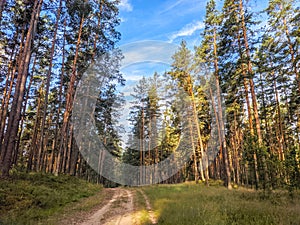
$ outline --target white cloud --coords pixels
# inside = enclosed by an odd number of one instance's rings
[[[141,80],[144,74],[144,71],[135,70],[137,71],[132,71],[132,73],[128,74],[130,73],[123,73],[123,76],[126,81],[127,82],[131,81],[136,82]],[[126,97],[126,94],[125,95]]]
[[[205,10],[206,2],[207,1],[201,0],[168,0],[163,2],[166,2],[164,3],[162,8],[163,8],[158,14],[160,15],[165,14],[172,17],[173,15],[180,16],[186,15],[188,14],[197,12],[198,13],[201,11]]]
[[[119,5],[120,10],[122,10],[130,12],[133,10],[133,6],[130,4],[129,0],[121,0],[120,4]]]
[[[162,14],[168,12],[176,7],[183,2],[185,1],[183,0],[177,0],[177,1],[169,6],[165,9],[160,12],[159,14]]]
[[[173,44],[168,43],[159,41],[142,41],[140,42],[135,42],[125,45],[123,45],[121,49],[123,53],[124,57],[124,58],[121,63],[121,68],[125,68],[128,66],[139,63],[150,62],[160,63],[167,64],[171,64],[172,60],[172,56],[176,51],[178,48],[178,46]]]
[[[127,19],[122,17],[120,17],[121,24],[122,23],[123,23],[127,21]]]
[[[182,29],[177,32],[172,34],[170,37],[170,42],[174,42],[172,41],[179,37],[189,36],[193,35],[196,31],[204,28],[205,26],[205,24],[204,23],[200,21],[198,21],[188,24],[182,28]]]

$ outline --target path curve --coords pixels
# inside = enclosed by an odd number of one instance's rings
[[[114,192],[112,199],[104,206],[95,212],[89,219],[79,225],[96,225],[101,224],[101,222],[104,218],[105,213],[107,213],[111,206],[113,202],[117,201],[117,199],[119,199],[121,195],[121,193],[120,189],[112,189]]]
[[[123,190],[123,194],[122,197],[126,196],[127,197],[125,201],[126,202],[121,202],[120,205],[117,205],[117,208],[111,210],[115,211],[116,215],[112,217],[109,221],[104,224],[105,225],[132,225],[133,223],[133,213],[134,209],[133,204],[133,196],[132,191],[128,190]]]
[[[103,207],[98,210],[82,223],[79,225],[133,225],[133,219],[132,214],[134,209],[133,204],[133,195],[131,190],[120,188],[114,188],[116,189],[111,189],[114,193],[112,197]]]

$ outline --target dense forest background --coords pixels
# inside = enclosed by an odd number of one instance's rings
[[[123,150],[121,143],[121,131],[117,125],[118,112],[125,100],[117,90],[117,85],[127,85],[118,69],[107,80],[98,96],[95,112],[95,122],[98,134],[105,145],[109,146],[112,154],[124,162],[137,166],[160,162],[176,151],[184,127],[190,128],[190,144],[193,153],[184,168],[164,182],[169,183],[183,182],[187,180],[203,181],[209,184],[209,179],[223,180],[229,190],[233,184],[256,188],[272,188],[287,187],[291,189],[300,187],[300,62],[300,11],[298,2],[290,0],[270,0],[268,8],[258,14],[252,12],[246,0],[225,0],[222,9],[218,11],[214,0],[209,0],[207,4],[204,31],[200,34],[201,44],[191,51],[184,40],[174,55],[170,71],[160,75],[156,73],[150,78],[141,78],[134,90],[134,100],[130,115],[132,131]],[[33,171],[57,174],[63,173],[86,178],[91,181],[112,185],[85,161],[80,152],[73,137],[73,125],[71,120],[75,91],[83,74],[98,57],[116,48],[121,36],[116,29],[121,20],[118,16],[118,0],[62,0],[58,1],[42,0],[20,1],[9,0],[0,2],[0,64],[1,68],[0,85],[0,154],[1,176],[5,178],[15,171]],[[179,89],[184,90],[189,98],[188,114],[182,116],[175,105],[182,100],[177,94]],[[213,126],[217,128],[216,150],[208,148]],[[150,179],[155,175],[144,174],[142,170],[137,176],[137,180]],[[168,96],[163,99],[158,91],[168,86]],[[105,160],[105,155],[99,153],[99,169]],[[159,134],[158,130],[164,130],[164,135]]]

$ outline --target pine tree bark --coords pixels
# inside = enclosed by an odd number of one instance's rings
[[[3,92],[2,102],[0,112],[0,161],[1,159],[1,153],[2,155],[1,146],[3,141],[5,128],[7,119],[7,115],[9,107],[9,104],[14,83],[16,71],[17,69],[17,65],[13,65],[13,61],[14,61],[16,56],[17,60],[17,62],[20,55],[20,53],[14,52],[18,50],[16,50],[16,46],[14,46],[14,48],[11,54],[7,74],[6,83]],[[21,50],[23,47],[23,45],[25,37],[25,26],[23,26],[21,37],[21,40],[19,48]],[[16,33],[15,38],[15,43],[17,43],[17,41],[19,34],[19,29]]]
[[[58,104],[56,116],[56,123],[55,121],[56,126],[55,130],[55,134],[52,151],[51,155],[51,159],[52,163],[50,170],[51,170],[51,173],[55,173],[57,165],[57,161],[59,153],[60,152],[56,152],[59,147],[59,140],[60,134],[59,136],[60,126],[60,115],[62,106],[63,84],[64,75],[65,61],[65,56],[66,36],[66,18],[64,21],[64,32],[63,36],[62,53],[62,62],[60,78],[60,83],[58,97]]]
[[[78,37],[76,46],[76,50],[75,54],[72,68],[72,72],[70,80],[68,87],[66,101],[66,108],[64,113],[62,129],[61,130],[61,137],[59,151],[57,159],[57,163],[55,171],[55,175],[57,175],[61,172],[62,162],[62,158],[67,147],[68,135],[68,128],[70,117],[72,110],[73,106],[75,82],[77,77],[77,72],[76,70],[79,51],[80,46],[81,42],[81,38],[83,26],[84,20],[85,22],[85,18],[86,17],[82,16],[80,23],[78,34]]]
[[[263,140],[261,130],[260,120],[258,112],[257,100],[255,90],[254,82],[252,76],[253,78],[253,71],[252,66],[251,57],[248,40],[246,27],[245,20],[244,11],[243,0],[239,0],[239,4],[241,20],[243,34],[244,40],[244,44],[246,52],[247,59],[248,73],[250,77],[249,80],[252,103],[252,105],[254,114],[256,129],[257,134],[258,138],[258,143],[261,148],[263,145]],[[268,184],[268,180],[267,167],[265,157],[263,154],[262,157],[261,155],[263,167],[264,181],[263,185]]]
[[[43,147],[44,147],[45,133],[44,135],[45,129],[45,125],[47,117],[48,106],[49,92],[50,87],[52,70],[54,54],[55,49],[56,45],[56,39],[58,28],[60,17],[62,4],[62,0],[60,0],[59,5],[59,7],[57,11],[56,19],[55,28],[52,40],[52,44],[49,62],[49,68],[47,72],[47,77],[46,81],[45,94],[44,105],[42,122],[41,127],[41,132],[39,144],[38,155],[37,167],[40,168],[42,164],[41,161],[42,157],[41,156],[44,150]]]
[[[10,115],[9,116],[7,129],[4,138],[4,142],[1,148],[2,155],[1,156],[1,168],[2,176],[6,177],[9,176],[9,171],[11,167],[12,161],[12,157],[17,139],[19,124],[21,118],[21,114],[23,101],[25,90],[26,82],[28,74],[28,70],[31,57],[32,43],[33,39],[35,35],[40,12],[43,0],[35,0],[30,22],[26,37],[26,40],[22,54],[19,61],[17,81],[16,84],[15,92],[12,103]]]
[[[194,166],[194,178],[197,185],[199,178],[198,172],[197,159],[198,161],[197,157],[195,145],[193,130],[191,119],[189,119],[189,123],[191,142],[193,152],[194,160],[193,158]],[[204,181],[204,177],[203,170],[200,170],[200,175],[202,180],[203,179]]]
[[[29,151],[28,161],[27,166],[27,170],[28,172],[32,170],[38,171],[37,164],[37,153],[38,149],[37,144],[37,139],[39,130],[38,130],[40,123],[40,117],[42,104],[41,101],[42,99],[39,97],[37,101],[37,109],[36,116],[34,124],[32,137],[31,141],[31,145]],[[39,94],[41,90],[40,88],[39,92]]]
[[[229,165],[228,151],[227,146],[225,134],[225,127],[223,117],[223,112],[221,98],[220,80],[219,77],[218,57],[217,52],[217,43],[216,28],[214,27],[213,43],[214,61],[214,71],[217,95],[218,118],[221,142],[220,142],[223,158],[224,168],[226,176],[226,185],[229,190],[233,189],[232,188],[231,183],[231,175]]]

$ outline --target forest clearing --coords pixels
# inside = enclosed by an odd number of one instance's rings
[[[184,225],[199,224],[300,224],[299,192],[300,188],[300,0],[263,0],[259,1],[237,0],[59,0],[0,0],[0,224],[142,224],[180,224]]]
[[[106,188],[88,183],[82,180],[66,176],[58,177],[35,174],[18,176],[13,180],[1,183],[0,202],[0,224],[55,224],[94,225],[113,225],[117,224],[124,225],[179,224],[185,225],[218,224],[230,224],[260,225],[273,224],[296,225],[300,223],[300,196],[299,191],[291,193],[284,190],[278,190],[270,192],[258,191],[242,188],[237,188],[230,191],[218,182],[212,182],[210,188],[202,184],[197,184],[189,182],[181,184],[166,184],[143,187],[128,187]]]

